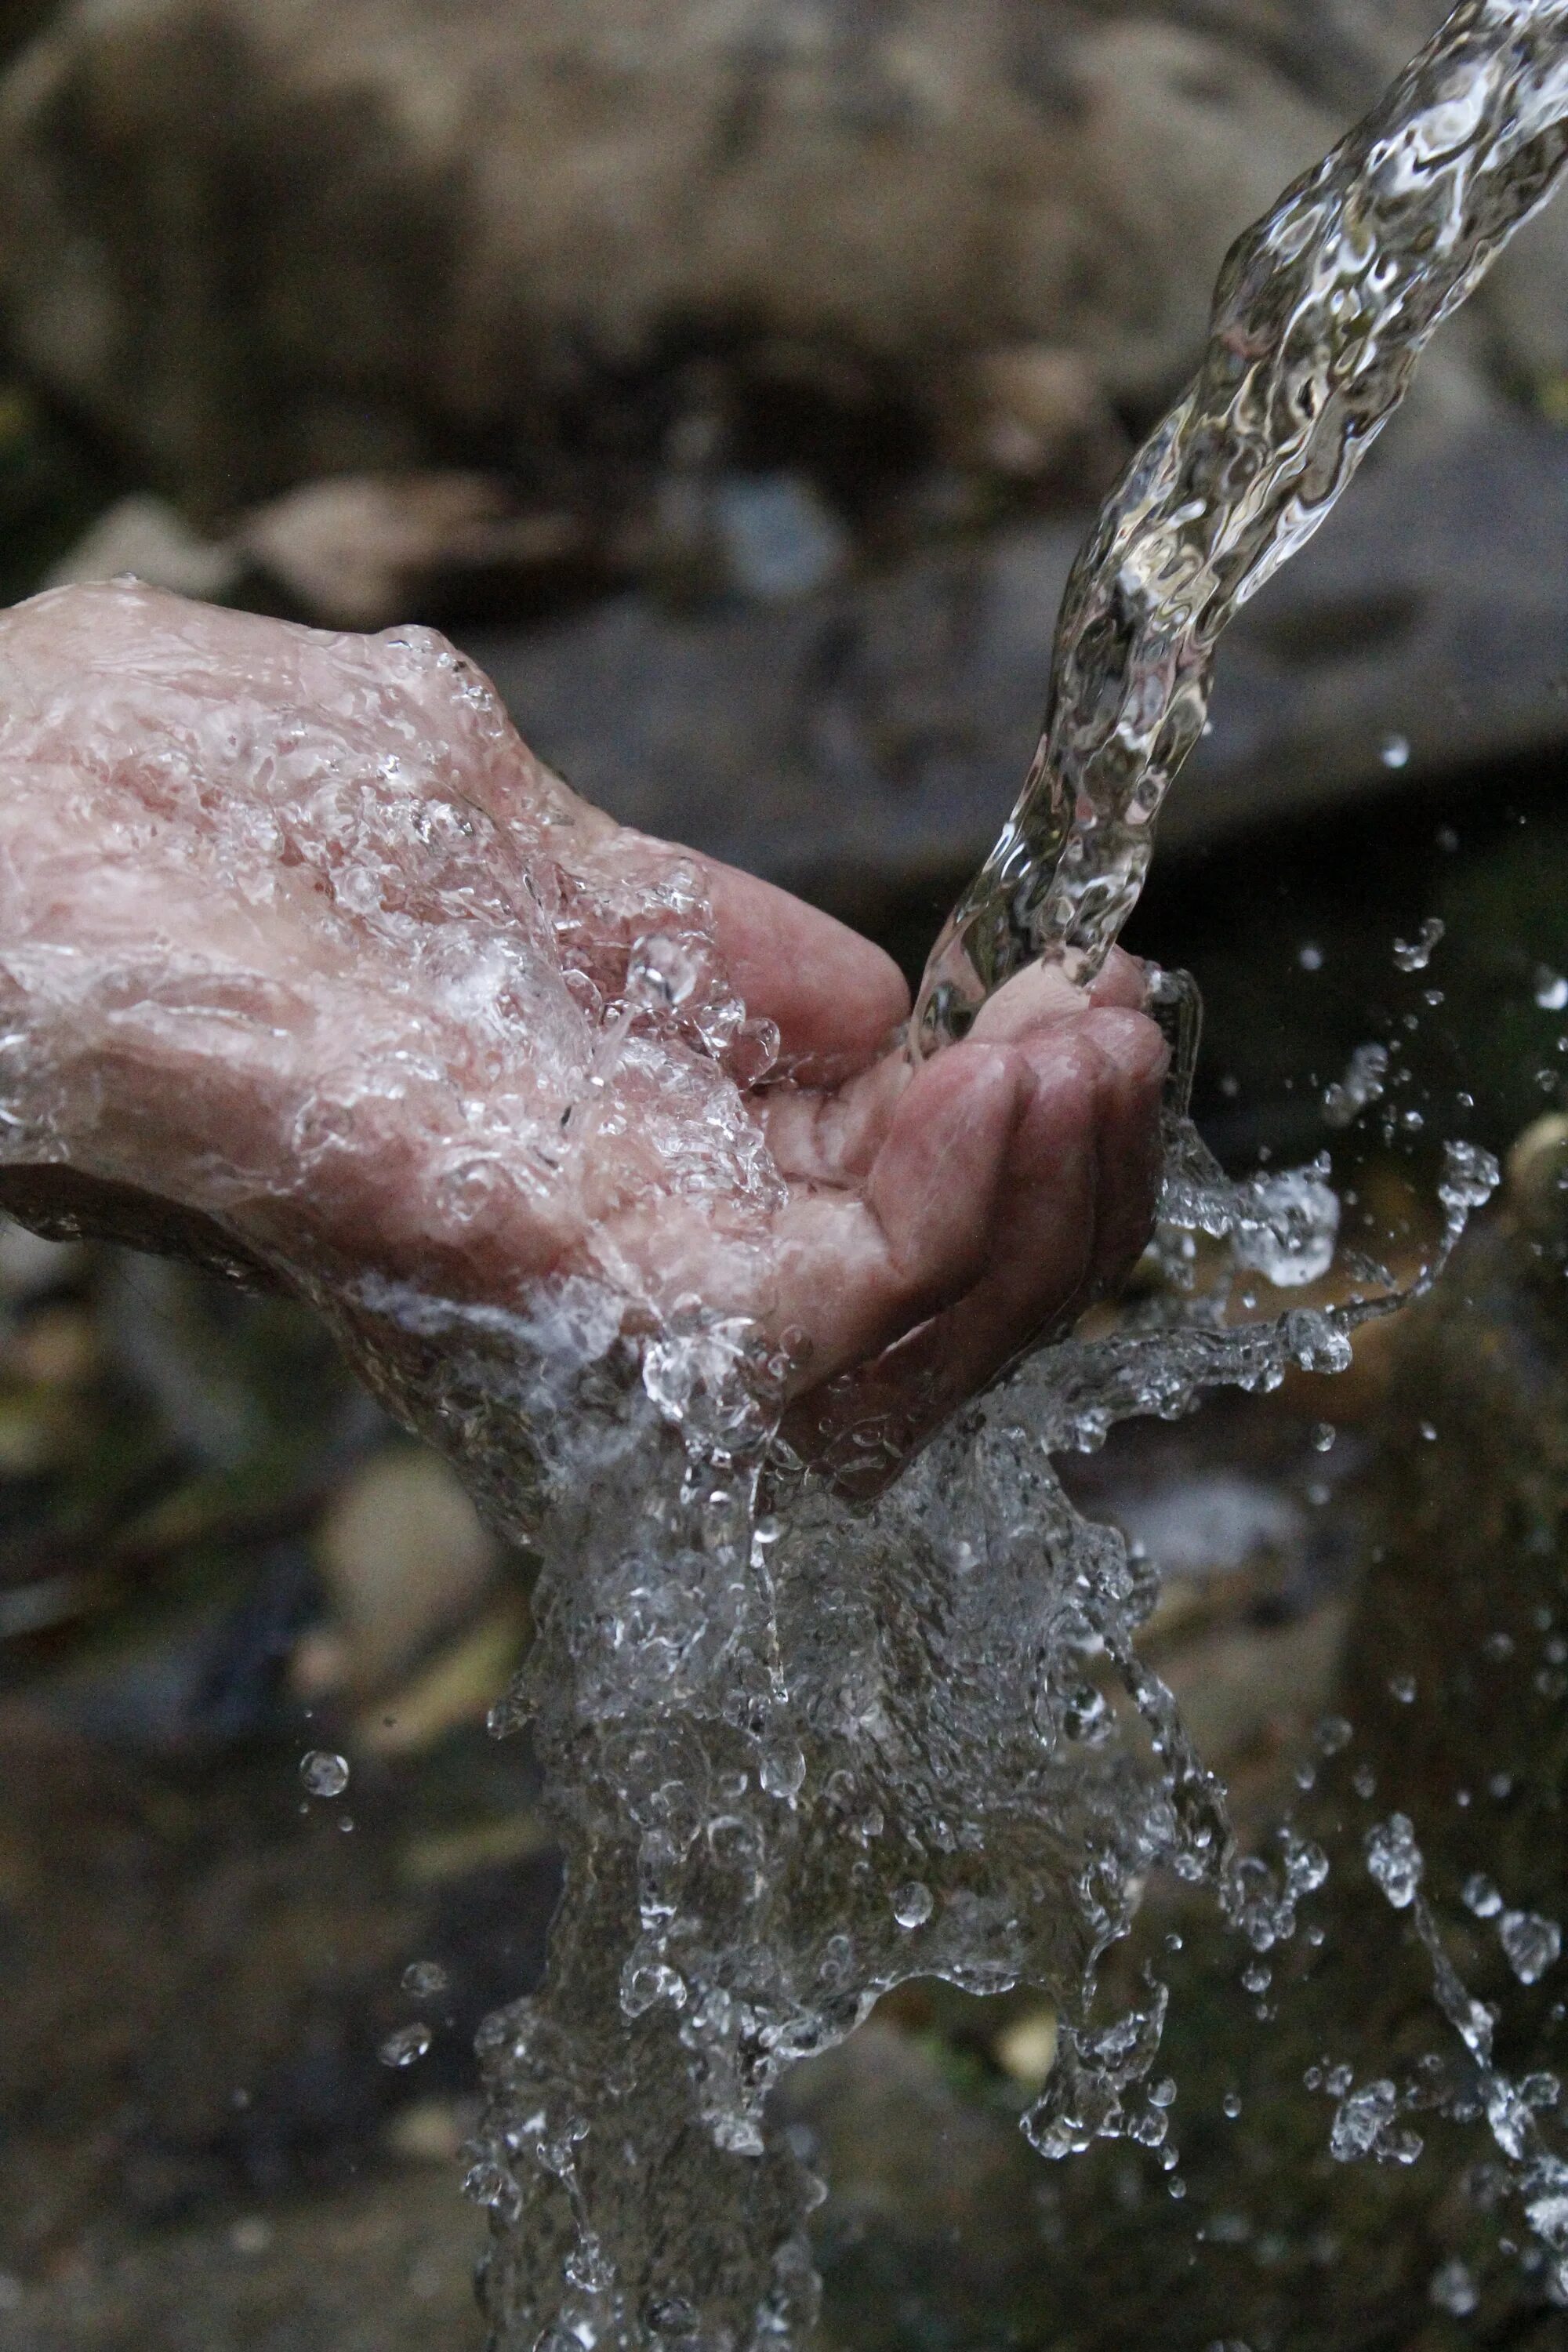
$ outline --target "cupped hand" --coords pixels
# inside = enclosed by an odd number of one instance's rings
[[[118,583],[53,592],[0,618],[0,1195],[26,1213],[151,1234],[331,1284],[372,1268],[449,1297],[511,1304],[541,1276],[584,1271],[615,1286],[634,1325],[694,1307],[754,1318],[791,1364],[794,1432],[848,1470],[881,1471],[1037,1335],[1111,1283],[1144,1242],[1156,1182],[1163,1039],[1142,1012],[1139,968],[1120,955],[1087,993],[1038,969],[997,995],[966,1040],[916,1067],[900,1046],[908,992],[889,959],[841,925],[763,881],[613,824],[533,760],[479,674],[428,630],[331,635]]]

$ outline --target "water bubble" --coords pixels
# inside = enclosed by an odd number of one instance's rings
[[[1533,1985],[1561,1957],[1563,1937],[1559,1924],[1540,1915],[1517,1910],[1504,1911],[1499,1925],[1500,1942],[1514,1973],[1524,1985]]]
[[[1327,1716],[1321,1719],[1315,1728],[1314,1737],[1316,1744],[1322,1755],[1331,1756],[1342,1750],[1353,1738],[1353,1728],[1349,1720],[1340,1716]]]
[[[934,1898],[929,1886],[918,1880],[904,1884],[896,1889],[890,1900],[893,1915],[900,1927],[908,1929],[917,1928],[930,1920],[934,1911]]]
[[[1391,771],[1403,770],[1408,763],[1411,754],[1409,740],[1401,734],[1394,733],[1385,737],[1380,746],[1379,756],[1382,764]]]
[[[1398,1673],[1389,1678],[1387,1686],[1392,1696],[1402,1705],[1414,1704],[1417,1695],[1417,1683],[1414,1675],[1406,1671]]]
[[[429,2028],[420,2021],[397,2029],[379,2045],[377,2055],[383,2064],[398,2069],[407,2067],[425,2056],[432,2045],[432,2035]]]
[[[1489,1918],[1500,1914],[1503,1906],[1503,1898],[1494,1884],[1482,1874],[1477,1873],[1467,1878],[1461,1889],[1461,1898],[1468,1909],[1477,1917]]]
[[[805,1778],[805,1759],[798,1744],[787,1738],[773,1740],[763,1750],[758,1763],[758,1781],[764,1792],[775,1800],[787,1802],[798,1794]]]
[[[1422,923],[1415,940],[1409,942],[1396,939],[1393,951],[1393,960],[1397,969],[1404,972],[1415,972],[1427,969],[1433,951],[1444,938],[1446,927],[1441,919],[1430,918]]]
[[[325,1799],[332,1799],[342,1795],[348,1786],[351,1775],[349,1763],[344,1757],[332,1751],[314,1749],[304,1754],[300,1765],[300,1778],[310,1796]]]
[[[1233,2090],[1226,2093],[1223,2096],[1221,2104],[1223,2113],[1227,2119],[1234,2121],[1241,2116],[1243,2104],[1240,2095]]]
[[[699,2332],[700,2319],[695,2307],[683,2296],[654,2298],[647,2306],[646,2317],[648,2328],[655,2336],[679,2341],[691,2337]]]
[[[482,2159],[471,2167],[463,2180],[463,2194],[472,2201],[496,2213],[503,2221],[515,2221],[521,2210],[521,2195],[517,2181],[509,2168],[489,2159]]]
[[[448,1990],[449,1980],[447,1970],[437,1961],[426,1960],[413,1962],[405,1970],[401,1980],[403,1990],[416,1999],[429,1999],[439,1995]]]
[[[1272,1980],[1272,1971],[1260,1962],[1253,1962],[1242,1972],[1241,1981],[1244,1989],[1255,1996],[1261,1995],[1267,1991]]]
[[[1535,1003],[1540,1009],[1557,1011],[1568,1007],[1568,977],[1557,973],[1543,966],[1538,966],[1535,972],[1533,992]]]
[[[1288,1889],[1293,1897],[1318,1891],[1326,1882],[1330,1874],[1329,1860],[1321,1846],[1311,1841],[1298,1841],[1292,1836],[1287,1836],[1285,1871]]]
[[[1330,2135],[1330,2156],[1341,2163],[1359,2161],[1370,2156],[1374,2161],[1407,2167],[1418,2159],[1424,2144],[1415,2132],[1395,2126],[1401,2105],[1394,2083],[1382,2078],[1343,2096],[1336,2111]]]
[[[1337,1433],[1335,1426],[1329,1422],[1321,1422],[1315,1425],[1311,1433],[1310,1441],[1313,1449],[1321,1454],[1329,1452],[1334,1444]]]
[[[1442,1171],[1437,1190],[1440,1202],[1452,1213],[1467,1212],[1484,1206],[1496,1191],[1500,1181],[1500,1167],[1495,1156],[1481,1147],[1467,1142],[1451,1140],[1445,1143]]]
[[[1363,1764],[1356,1768],[1352,1776],[1352,1788],[1356,1796],[1364,1801],[1369,1801],[1375,1795],[1377,1784],[1375,1771],[1369,1766]]]
[[[1322,968],[1324,961],[1323,951],[1320,946],[1313,942],[1309,942],[1302,945],[1298,953],[1297,961],[1300,969],[1308,972],[1316,972]]]
[[[1424,1861],[1415,1838],[1413,1824],[1405,1815],[1396,1812],[1367,1832],[1365,1844],[1368,1870],[1395,1909],[1408,1908],[1414,1901],[1424,1877]]]
[[[1462,2260],[1455,2257],[1442,2263],[1433,2274],[1428,2286],[1429,2300],[1437,2308],[1455,2317],[1466,2317],[1477,2309],[1480,2299],[1479,2288],[1471,2273]]]
[[[1505,1631],[1499,1630],[1486,1635],[1481,1645],[1483,1654],[1490,1663],[1503,1663],[1513,1655],[1515,1648],[1513,1637]]]

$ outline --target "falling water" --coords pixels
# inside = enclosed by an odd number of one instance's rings
[[[1290,1846],[1278,1870],[1237,1853],[1223,1795],[1136,1646],[1155,1574],[1119,1534],[1077,1517],[1052,1465],[1133,1415],[1179,1415],[1215,1384],[1268,1389],[1292,1366],[1342,1370],[1357,1322],[1396,1303],[1386,1276],[1340,1258],[1327,1165],[1228,1183],[1184,1119],[1192,1035],[1178,1061],[1153,1278],[1103,1336],[1045,1346],[940,1435],[878,1501],[853,1506],[794,1455],[779,1432],[786,1365],[752,1321],[695,1304],[636,1319],[610,1270],[541,1278],[476,1302],[365,1272],[348,1249],[296,1246],[232,1121],[213,1124],[182,1196],[316,1299],[382,1396],[458,1462],[496,1522],[539,1553],[536,1646],[494,1729],[531,1722],[567,1863],[545,1989],[490,2019],[480,2040],[487,2099],[467,2179],[493,2223],[484,2292],[495,2352],[804,2352],[816,2305],[805,2224],[822,2190],[767,2111],[783,2072],[848,2035],[888,1987],[931,1975],[979,1992],[1037,1986],[1062,2015],[1059,2062],[1024,2127],[1047,2157],[1128,2136],[1180,2177],[1166,2107],[1145,2089],[1168,1995],[1155,1980],[1123,2016],[1091,2015],[1097,1960],[1128,1928],[1152,1868],[1212,1885],[1226,1916],[1259,1953],[1289,1937],[1322,1857]],[[113,1127],[110,1055],[79,1045],[246,1035],[263,1085],[286,1085],[294,1038],[308,1037],[315,1092],[293,1129],[300,1200],[336,1199],[353,1115],[420,1131],[439,1177],[426,1212],[442,1247],[526,1197],[540,1215],[615,1138],[647,1137],[647,1177],[741,1252],[761,1248],[781,1187],[742,1095],[746,1016],[715,964],[699,883],[679,865],[641,886],[574,866],[573,812],[544,778],[519,817],[518,747],[492,695],[428,632],[331,644],[300,634],[284,704],[211,688],[173,624],[146,690],[160,762],[135,857],[173,857],[163,815],[188,794],[258,926],[282,896],[365,981],[353,1019],[321,1017],[318,967],[247,980],[236,926],[148,973],[31,936],[0,861],[7,1021],[0,1044],[0,1155],[75,1158],[106,1178],[147,1181]],[[1201,373],[1105,509],[1068,590],[1045,744],[1019,811],[938,947],[916,1034],[934,1047],[1027,955],[1092,971],[1137,893],[1161,794],[1201,728],[1212,651],[1225,618],[1321,521],[1403,391],[1423,342],[1552,183],[1568,110],[1568,0],[1469,0],[1364,125],[1235,248]],[[65,859],[126,822],[109,763],[50,788]],[[1444,1156],[1445,1250],[1497,1180],[1485,1153],[1454,1142]],[[47,753],[53,706],[0,701],[0,750]],[[208,750],[267,774],[258,801],[203,799]],[[109,663],[102,725],[118,742],[141,689]],[[319,667],[353,714],[334,737],[308,715]],[[1259,1278],[1298,1297],[1270,1321],[1239,1319]],[[110,639],[128,590],[87,592]]]
[[[1136,899],[1152,855],[1154,822],[1167,788],[1204,730],[1217,640],[1227,621],[1320,527],[1405,394],[1430,335],[1471,291],[1510,236],[1550,196],[1568,146],[1568,6],[1563,0],[1467,0],[1359,125],[1233,247],[1220,272],[1205,352],[1194,380],[1139,453],[1079,553],[1063,595],[1044,733],[1017,806],[931,953],[916,1028],[925,1050],[963,1032],[987,993],[1030,959],[1044,955],[1082,978],[1098,971]]]
[[[1108,1339],[1045,1348],[924,1454],[878,1504],[854,1510],[805,1474],[778,1442],[743,1330],[699,1322],[631,1358],[592,1297],[559,1297],[507,1339],[500,1368],[540,1447],[546,1566],[540,1643],[503,1720],[531,1717],[556,1793],[569,1866],[546,1991],[490,2021],[482,2046],[490,2099],[469,2182],[496,2221],[486,2290],[497,2343],[508,2352],[681,2344],[734,2352],[807,2336],[816,2291],[801,2225],[820,2189],[768,2126],[766,2098],[785,2067],[844,2037],[889,1985],[931,1974],[983,1993],[1028,1982],[1054,1997],[1065,2019],[1057,2069],[1024,2128],[1049,2157],[1126,2135],[1180,2160],[1144,2084],[1160,2037],[1164,1989],[1109,2025],[1089,2021],[1097,1958],[1130,1924],[1139,1884],[1155,1863],[1214,1885],[1226,1914],[1260,1952],[1289,1935],[1321,1857],[1289,1850],[1281,1873],[1237,1856],[1223,1799],[1134,1641],[1154,1596],[1148,1563],[1072,1511],[1050,1464],[1132,1414],[1178,1414],[1217,1382],[1268,1388],[1291,1365],[1342,1368],[1354,1322],[1391,1303],[1374,1281],[1337,1307],[1298,1307],[1268,1324],[1233,1322],[1230,1273],[1193,1286],[1193,1236],[1226,1242],[1229,1265],[1289,1288],[1329,1272],[1338,1209],[1322,1167],[1230,1186],[1200,1147],[1176,1102],[1157,1247],[1168,1285]],[[1405,388],[1423,344],[1551,187],[1568,143],[1568,0],[1531,6],[1477,0],[1458,14],[1363,124],[1233,250],[1199,377],[1133,464],[1079,558],[1063,604],[1046,734],[1019,807],[934,951],[915,1024],[924,1050],[963,1032],[978,1003],[1030,956],[1055,956],[1079,979],[1098,969],[1139,890],[1163,793],[1202,729],[1214,648],[1225,620],[1321,523]],[[1447,1247],[1496,1179],[1484,1153],[1450,1145],[1444,1168]],[[465,1412],[487,1395],[495,1362],[453,1310],[436,1310],[446,1376],[465,1361]]]

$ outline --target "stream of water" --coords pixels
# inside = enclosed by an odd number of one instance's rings
[[[822,2189],[767,2109],[784,2071],[847,2036],[889,1987],[931,1975],[982,1993],[1035,1986],[1060,2013],[1059,2058],[1024,2128],[1046,2158],[1124,2136],[1182,2181],[1167,2105],[1147,2093],[1166,1992],[1107,2022],[1094,2013],[1096,1962],[1129,1928],[1151,1870],[1209,1885],[1227,1921],[1259,1953],[1287,1938],[1326,1864],[1300,1843],[1271,1866],[1238,1853],[1224,1797],[1136,1644],[1158,1583],[1149,1561],[1072,1509],[1052,1463],[1134,1415],[1180,1415],[1216,1384],[1268,1389],[1292,1366],[1342,1370],[1357,1323],[1398,1303],[1387,1276],[1341,1253],[1327,1165],[1227,1181],[1184,1117],[1195,1007],[1179,982],[1155,991],[1180,1036],[1151,1277],[1102,1335],[1044,1346],[941,1434],[876,1502],[852,1504],[793,1454],[780,1433],[784,1363],[752,1321],[692,1301],[637,1320],[610,1267],[454,1298],[366,1272],[352,1246],[296,1249],[275,1174],[220,1092],[174,1189],[312,1296],[390,1406],[455,1459],[496,1523],[540,1556],[534,1651],[493,1728],[531,1724],[567,1864],[544,1990],[490,2018],[480,2041],[487,2099],[467,2182],[493,2221],[484,2296],[496,2352],[805,2352],[817,2303],[805,2224]],[[519,815],[519,747],[494,697],[429,632],[334,642],[297,632],[280,682],[213,688],[178,616],[136,673],[100,659],[135,592],[96,591],[81,656],[112,752],[91,774],[47,767],[62,694],[0,694],[0,746],[54,782],[26,821],[79,895],[82,849],[126,834],[119,746],[142,723],[158,751],[125,863],[93,852],[107,947],[96,962],[0,890],[8,1024],[0,1041],[0,1151],[26,1161],[99,1151],[93,1173],[148,1183],[146,1160],[115,1140],[114,1076],[139,1050],[250,1055],[252,1095],[292,1086],[300,1037],[313,1091],[289,1133],[300,1199],[348,1198],[364,1122],[415,1141],[398,1165],[437,1171],[420,1233],[454,1247],[525,1195],[536,1226],[571,1181],[625,1217],[627,1166],[735,1256],[761,1255],[782,1188],[745,1097],[748,1018],[715,965],[699,884],[679,863],[641,883],[573,878],[569,797],[536,776]],[[1371,116],[1231,254],[1201,373],[1107,504],[1067,591],[1042,750],[1018,810],[935,951],[912,1034],[933,1051],[1025,958],[1054,955],[1079,979],[1101,962],[1140,887],[1161,795],[1202,728],[1214,646],[1227,616],[1321,521],[1406,385],[1422,344],[1551,187],[1568,144],[1568,0],[1468,0]],[[1553,2259],[1568,2259],[1568,2201],[1422,1911],[1442,2007],[1482,2067],[1494,2132]],[[115,874],[173,859],[180,956],[123,945]],[[1455,1139],[1443,1158],[1444,1251],[1497,1181],[1486,1153]],[[1417,1903],[1419,1870],[1394,1828],[1372,1859],[1393,1902]],[[214,796],[207,779],[244,757],[265,789]],[[271,925],[315,944],[279,973]],[[243,908],[207,936],[208,903]],[[1279,1311],[1245,1319],[1265,1285]]]
[[[528,1529],[543,1555],[539,1644],[500,1723],[531,1717],[554,1791],[568,1866],[545,1991],[491,2020],[481,2045],[489,2100],[468,2183],[496,2221],[485,2291],[500,2352],[680,2346],[740,2352],[809,2340],[816,2294],[804,2223],[821,2189],[766,2116],[783,2070],[847,2035],[889,1986],[930,1974],[982,1993],[1028,1982],[1056,2000],[1063,2021],[1057,2067],[1024,2129],[1052,2158],[1121,2135],[1157,2150],[1179,2189],[1179,2155],[1144,2082],[1159,2042],[1164,1990],[1108,2024],[1090,2021],[1096,1959],[1127,1927],[1152,1867],[1210,1882],[1226,1916],[1259,1952],[1284,1939],[1326,1865],[1314,1847],[1289,1847],[1279,1869],[1237,1855],[1223,1798],[1135,1643],[1155,1593],[1149,1564],[1071,1509],[1051,1464],[1131,1414],[1178,1414],[1217,1382],[1268,1388],[1291,1365],[1342,1369],[1355,1322],[1391,1302],[1374,1269],[1342,1268],[1341,1302],[1236,1321],[1237,1276],[1290,1290],[1330,1272],[1338,1209],[1323,1167],[1227,1184],[1188,1127],[1177,1073],[1158,1250],[1167,1279],[1109,1339],[1045,1348],[931,1446],[877,1504],[851,1508],[783,1449],[745,1328],[701,1318],[634,1352],[601,1295],[570,1285],[502,1324],[425,1300],[379,1298],[376,1311],[434,1342],[421,1402],[437,1433],[460,1423],[504,1510],[519,1420],[531,1432],[539,1475]],[[1215,645],[1227,617],[1320,525],[1405,390],[1424,343],[1552,185],[1568,145],[1568,0],[1468,0],[1361,126],[1237,246],[1225,267],[1202,370],[1106,506],[1066,592],[1043,743],[1016,812],[933,952],[913,1033],[922,1051],[961,1034],[983,999],[1030,956],[1057,957],[1077,979],[1098,969],[1138,893],[1163,793],[1203,728]],[[1441,1186],[1448,1246],[1496,1179],[1484,1153],[1450,1144]],[[1481,2030],[1432,1931],[1440,2003],[1463,2035]],[[1487,2095],[1527,2175],[1531,2159],[1506,2084]],[[1192,1274],[1198,1234],[1226,1245],[1201,1286]],[[1552,2201],[1539,2176],[1521,2179],[1539,2226]]]

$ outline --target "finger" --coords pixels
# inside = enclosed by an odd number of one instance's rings
[[[913,1074],[899,1097],[864,1191],[804,1192],[779,1217],[776,1233],[778,1276],[772,1319],[804,1332],[811,1347],[809,1375],[816,1381],[864,1359],[970,1289],[986,1264],[1001,1181],[1032,1082],[1023,1059],[1014,1050],[963,1044]]]
[[[773,885],[714,860],[700,859],[713,913],[716,944],[734,986],[751,1014],[777,1024],[784,1055],[815,1066],[812,1076],[835,1079],[864,1066],[883,1052],[910,1008],[907,986],[891,958],[851,929]]]
[[[969,1034],[995,1044],[1019,1039],[1045,1022],[1068,1017],[1076,1018],[1091,1010],[1119,1007],[1141,1011],[1146,999],[1147,984],[1143,965],[1118,948],[1087,989],[1071,981],[1059,964],[1037,961],[1015,976],[983,1006]]]
[[[1079,1024],[1062,1024],[1024,1049],[1035,1081],[1010,1151],[988,1263],[967,1296],[896,1344],[880,1359],[838,1380],[791,1416],[793,1439],[856,1488],[879,1485],[963,1401],[987,1384],[1039,1331],[1116,1278],[1142,1246],[1151,1220],[1158,1172],[1158,1107],[1166,1048],[1152,1023],[1123,1010],[1106,1007]]]
[[[801,1180],[834,1182],[856,1181],[869,1170],[902,1092],[913,1073],[908,1057],[895,1050],[831,1090],[798,1087],[772,1092],[759,1107],[771,1154],[784,1175]],[[1089,1013],[1120,1007],[1141,1009],[1147,992],[1142,964],[1118,950],[1087,991],[1068,981],[1060,967],[1037,963],[1016,976],[983,1008],[968,1041],[995,1045],[1022,1043],[1063,1022],[1077,1022]]]

